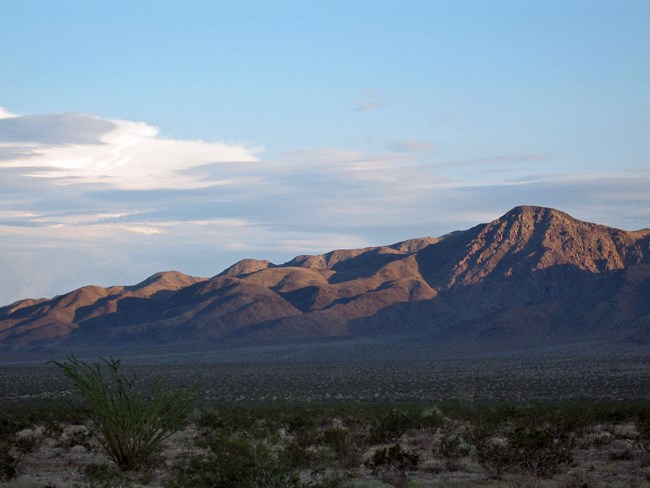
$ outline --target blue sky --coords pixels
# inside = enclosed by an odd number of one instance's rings
[[[0,234],[0,304],[28,296],[50,296],[86,284],[132,284],[159,270],[172,269],[209,277],[243,256],[283,262],[294,255],[388,243],[419,236],[436,235],[495,219],[515,205],[527,203],[561,208],[579,218],[628,229],[650,227],[650,4],[646,1],[524,1],[520,0],[428,1],[56,1],[6,0],[0,3]]]

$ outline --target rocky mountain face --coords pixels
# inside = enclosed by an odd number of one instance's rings
[[[650,230],[629,232],[580,221],[552,208],[519,206],[495,221],[441,237],[415,239],[388,246],[333,251],[323,255],[297,257],[281,265],[246,258],[211,279],[193,277],[176,272],[158,273],[137,285],[106,288],[89,286],[49,300],[23,300],[0,309],[0,344],[15,346],[46,345],[50,346],[185,343],[238,339],[253,340],[286,340],[337,337],[390,335],[412,337],[460,348],[539,346],[579,341],[644,344],[650,342]]]

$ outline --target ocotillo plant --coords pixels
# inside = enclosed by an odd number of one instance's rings
[[[95,426],[100,435],[100,439],[113,461],[123,470],[137,469],[158,450],[161,442],[175,432],[180,426],[184,415],[194,398],[194,394],[184,391],[174,391],[161,383],[157,385],[153,398],[147,400],[136,386],[136,375],[128,377],[120,371],[121,360],[100,358],[101,362],[90,365],[70,355],[64,362],[50,361],[62,370],[65,375],[73,381],[90,407]],[[102,366],[106,367],[107,373],[102,372]]]

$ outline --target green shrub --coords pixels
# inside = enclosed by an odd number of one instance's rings
[[[90,431],[86,428],[82,426],[78,426],[80,427],[73,431],[68,435],[61,435],[61,444],[63,447],[70,448],[76,446],[82,446],[88,450],[92,449],[92,435]]]
[[[335,427],[324,430],[322,434],[322,442],[331,448],[337,460],[345,466],[343,467],[350,467],[358,461],[356,445],[349,431],[345,429]]]
[[[369,437],[370,443],[380,443],[392,441],[400,438],[407,430],[414,429],[429,429],[439,427],[443,422],[444,418],[439,410],[435,409],[429,409],[422,411],[399,410],[394,409],[377,417],[370,427]]]
[[[637,431],[635,439],[635,444],[642,452],[645,458],[643,463],[647,465],[650,461],[650,411],[645,410],[641,412],[636,420],[636,429]],[[650,480],[650,475],[648,475],[648,479]]]
[[[121,360],[105,359],[90,365],[70,355],[65,362],[51,361],[57,366],[73,381],[88,404],[97,429],[101,435],[100,439],[112,460],[123,470],[137,469],[158,450],[161,442],[179,428],[186,411],[193,400],[194,396],[186,392],[173,391],[159,383],[152,399],[147,401],[137,388],[135,375],[127,377],[120,370]],[[106,373],[102,371],[102,366],[106,366]]]
[[[47,418],[44,427],[43,433],[44,437],[48,437],[54,439],[59,439],[63,433],[63,428],[61,424],[57,421],[51,418]]]
[[[415,451],[405,450],[397,443],[392,446],[375,451],[371,459],[366,462],[366,464],[373,474],[387,480],[392,480],[396,479],[403,482],[406,479],[408,471],[416,469],[420,461],[420,457]]]
[[[434,456],[442,458],[446,461],[447,468],[451,471],[456,470],[458,460],[468,455],[470,450],[463,438],[460,434],[446,431],[443,431],[440,436],[433,445],[432,452]]]
[[[498,432],[477,426],[473,433],[473,438],[479,463],[493,476],[499,478],[505,472],[513,472],[524,471],[539,477],[549,477],[561,472],[564,467],[570,464],[573,460],[572,450],[574,442],[573,436],[559,425],[537,422],[532,419],[520,420],[513,425],[506,427],[502,432]]]
[[[165,488],[181,488],[185,487],[202,488],[262,488],[299,488],[302,484],[288,462],[284,461],[284,453],[278,449],[272,449],[261,441],[245,437],[233,437],[215,436],[205,442],[206,453],[198,456],[193,456],[175,467],[175,477],[164,484]]]
[[[550,477],[558,473],[573,461],[572,449],[573,445],[573,438],[560,426],[545,424],[517,425],[508,435],[508,448],[511,452],[513,460],[518,467],[538,477]]]
[[[476,443],[476,453],[478,462],[483,466],[489,476],[496,478],[501,478],[504,472],[513,468],[515,464],[513,459],[511,450],[504,444],[493,439],[487,437]]]

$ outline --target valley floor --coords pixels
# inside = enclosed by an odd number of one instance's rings
[[[393,357],[379,350],[372,360],[370,353],[360,357],[356,348],[351,354],[333,349],[329,355],[326,350],[315,351],[313,361],[305,357],[309,350],[293,357],[278,351],[253,351],[243,359],[224,355],[218,359],[208,355],[129,355],[123,357],[124,369],[137,375],[145,389],[160,378],[177,389],[195,385],[200,392],[199,400],[209,403],[231,404],[268,403],[307,404],[401,402],[439,404],[449,402],[473,403],[480,402],[523,404],[533,402],[650,400],[650,355],[551,356],[531,357],[523,356],[419,357],[415,354],[407,360],[403,351]],[[45,405],[69,398],[72,394],[71,384],[58,370],[46,361],[57,357],[47,356],[37,360],[4,362],[0,356],[0,400],[6,403],[41,403]]]

